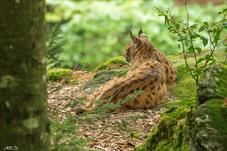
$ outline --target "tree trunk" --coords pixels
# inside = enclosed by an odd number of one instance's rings
[[[10,150],[33,151],[40,150],[45,151],[49,151],[49,122],[47,114],[47,103],[46,80],[45,64],[46,58],[44,33],[45,29],[44,22],[44,0],[1,0],[0,3],[0,150]]]

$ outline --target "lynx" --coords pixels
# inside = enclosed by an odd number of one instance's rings
[[[88,102],[84,110],[92,110],[95,106],[95,100],[111,101],[111,102],[115,103],[138,90],[142,90],[143,93],[128,101],[124,104],[122,106],[123,109],[148,109],[157,105],[161,103],[164,98],[166,97],[171,86],[175,84],[176,80],[176,71],[170,62],[163,53],[154,48],[148,38],[141,29],[136,37],[130,31],[131,42],[127,45],[125,53],[125,58],[131,65],[130,69],[125,77],[115,78],[107,82],[98,89],[92,95],[88,96]]]

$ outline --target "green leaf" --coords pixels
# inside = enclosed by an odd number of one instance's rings
[[[200,52],[203,50],[201,48],[197,47],[193,49],[198,50],[196,51]]]
[[[194,28],[195,29],[198,25],[199,24],[194,24],[190,26],[190,28]]]
[[[191,46],[188,48],[188,52],[194,52],[194,48],[195,47]]]
[[[218,12],[218,14],[222,14],[226,12],[227,12],[227,8],[223,9],[223,10]]]
[[[223,28],[226,29],[227,29],[227,22],[223,22]]]
[[[208,28],[208,22],[204,22],[202,26],[199,28],[199,32],[203,31]]]
[[[200,63],[204,61],[205,60],[207,59],[203,58],[199,58],[197,61],[197,63]]]
[[[204,47],[208,44],[208,39],[204,37],[202,39]]]
[[[213,60],[209,61],[208,65],[211,65],[215,63],[215,59],[211,59]]]
[[[178,48],[181,48],[181,46],[182,45],[178,44]]]
[[[167,15],[165,15],[165,24],[169,24],[169,19]]]
[[[222,30],[218,29],[216,31],[215,29],[214,38],[214,42],[217,43],[218,41]]]

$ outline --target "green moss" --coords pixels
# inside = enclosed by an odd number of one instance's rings
[[[39,120],[33,117],[31,117],[27,119],[23,122],[23,125],[29,129],[33,129],[38,128],[39,124]]]
[[[49,69],[48,72],[48,79],[54,81],[60,80],[64,78],[69,78],[72,72],[72,70],[70,69],[59,68],[55,68],[53,69]]]
[[[227,79],[226,81],[227,73],[227,65],[222,65],[222,67],[220,71],[219,73],[218,71],[217,78],[217,93],[220,98],[224,98],[227,97]]]
[[[0,88],[8,88],[6,87],[11,88],[12,88],[16,86],[17,86],[17,84],[16,80],[13,76],[9,75],[4,75],[6,76],[2,76],[0,82]]]
[[[123,56],[117,56],[119,57],[115,57],[109,60],[98,66],[95,70],[96,71],[104,70],[109,69],[117,68],[121,67],[125,65],[128,65],[128,63]]]
[[[212,67],[208,68],[204,74],[203,79],[199,82],[198,91],[197,89],[198,99],[199,103],[202,103],[210,99],[215,98],[223,98],[227,97],[227,91],[226,86],[227,88],[227,82],[225,77],[227,76],[227,65],[219,64]]]
[[[146,142],[143,146],[140,146],[135,150],[140,151],[161,150],[180,151],[184,150],[185,151],[189,150],[189,146],[188,143],[189,139],[188,130],[187,132],[188,127],[185,123],[187,118],[186,115],[190,110],[191,106],[192,107],[194,103],[195,102],[187,103],[191,101],[185,100],[186,103],[179,101],[173,102],[176,104],[174,105],[172,104],[162,115],[159,123],[151,132]]]
[[[207,110],[208,114],[210,115],[213,122],[212,122],[212,126],[216,128],[220,134],[226,135],[226,140],[227,138],[227,119],[226,121],[227,115],[227,107],[223,106],[223,101],[218,99],[212,99],[214,100],[210,100],[203,106],[207,106],[208,109]]]
[[[190,139],[193,145],[192,144],[192,149],[195,150],[216,150],[216,149],[225,151],[227,148],[226,139],[227,141],[227,119],[226,121],[227,113],[227,108],[223,106],[223,100],[219,99],[211,99],[206,102],[200,106],[199,106],[198,110],[191,115],[190,122],[189,127],[190,125]]]

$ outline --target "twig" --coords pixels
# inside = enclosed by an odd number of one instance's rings
[[[186,26],[185,26],[188,31],[190,39],[190,46],[192,49],[195,62],[195,67],[197,71],[198,68],[198,62],[197,57],[194,46],[193,42],[192,35],[191,31],[189,27],[189,15],[187,7],[187,5],[185,2],[186,13],[187,23],[186,21]],[[194,78],[196,82],[197,85],[198,83],[199,77],[198,73],[195,78]]]

